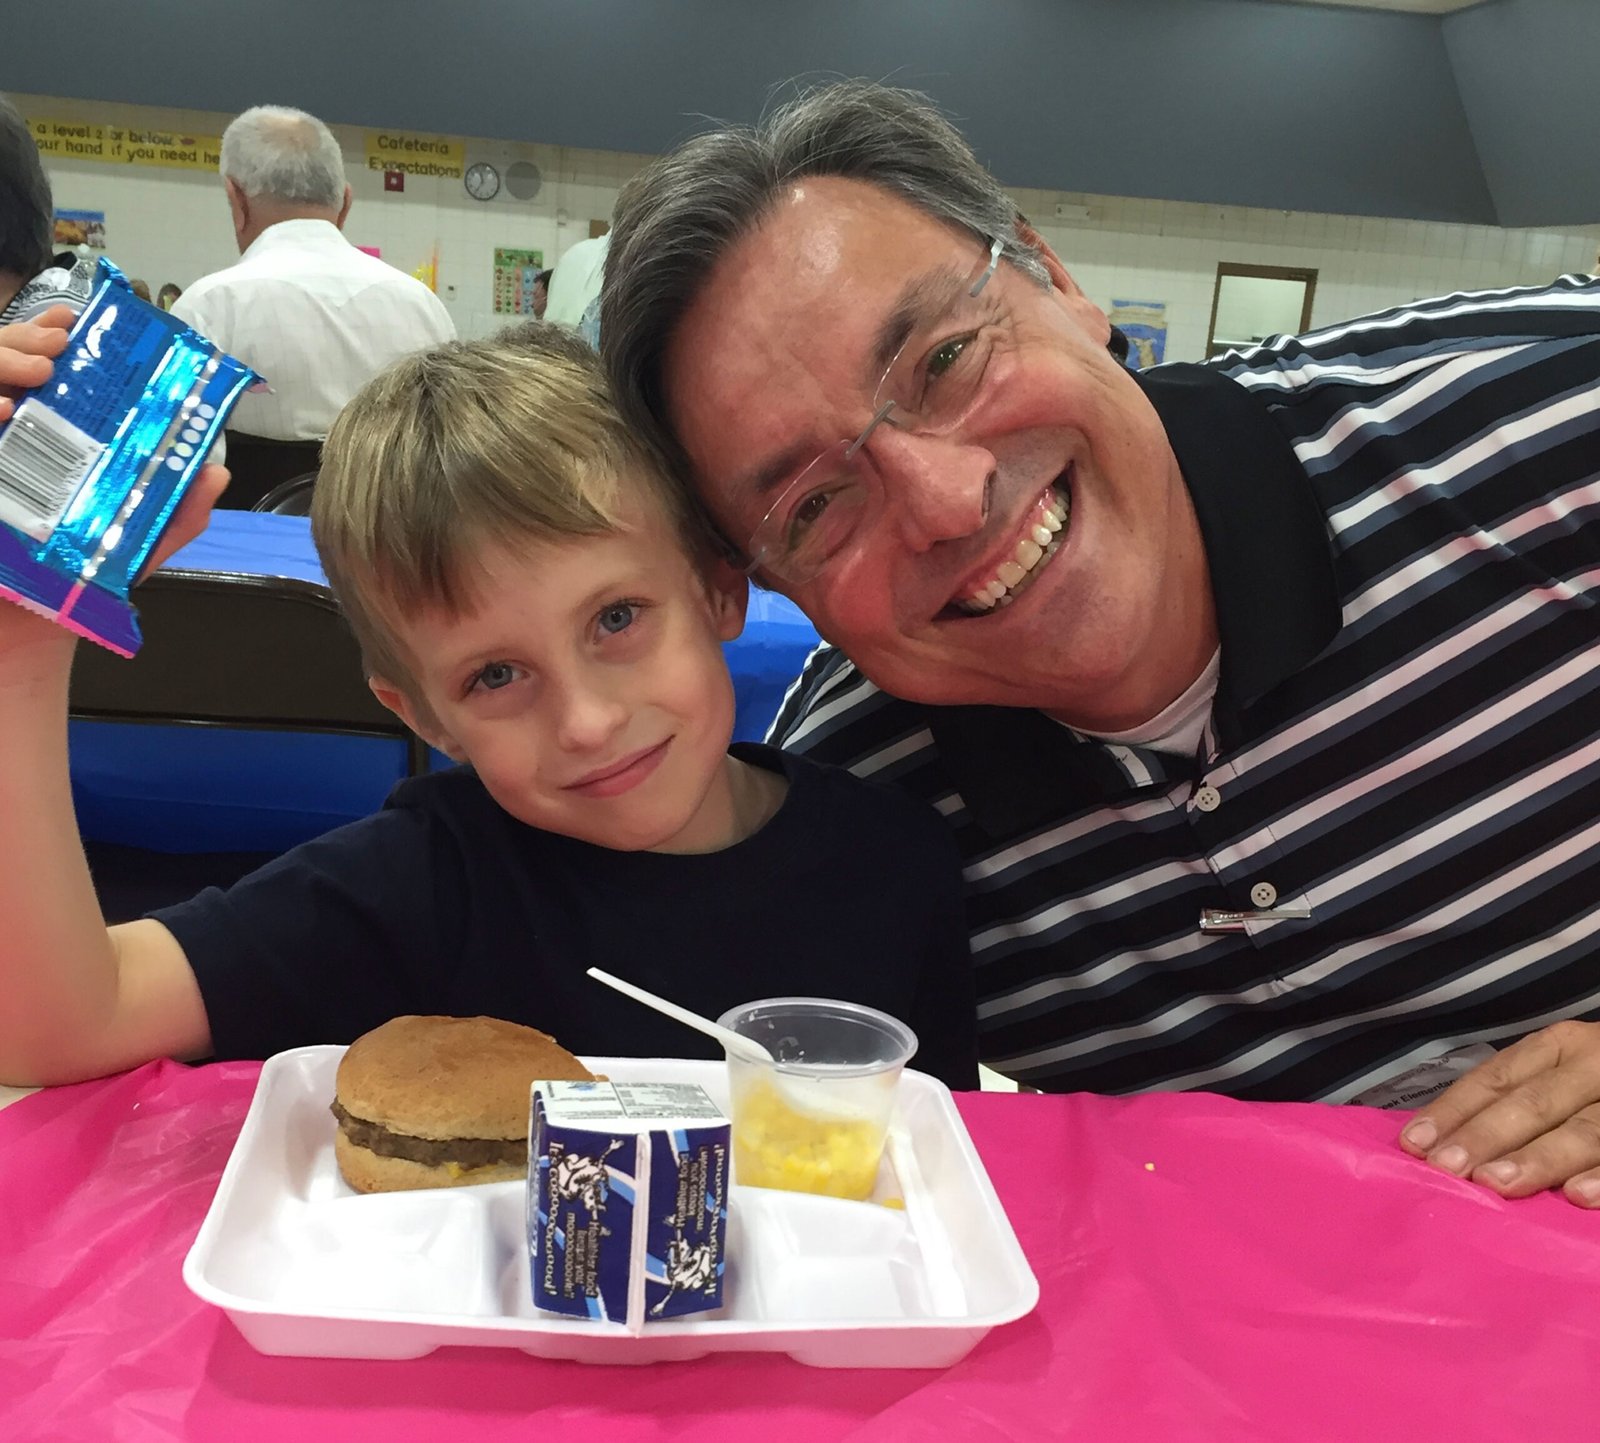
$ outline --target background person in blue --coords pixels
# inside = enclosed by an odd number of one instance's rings
[[[898,783],[941,808],[963,848],[984,1061],[1044,1088],[1200,1088],[1250,1097],[1349,1100],[1440,1056],[1501,1045],[1405,1128],[1404,1144],[1439,1168],[1515,1196],[1562,1183],[1573,1202],[1600,1206],[1600,673],[1593,587],[1600,574],[1600,286],[1569,276],[1543,289],[1443,298],[1202,365],[1129,372],[1110,351],[1115,332],[951,126],[917,95],[850,81],[801,96],[756,128],[703,134],[639,173],[620,196],[607,266],[601,344],[625,413],[689,479],[742,564],[798,602],[828,641],[778,720],[783,744]]]

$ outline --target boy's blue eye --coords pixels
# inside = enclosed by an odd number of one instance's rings
[[[489,691],[498,690],[510,684],[515,678],[515,670],[509,663],[490,663],[480,670],[475,679],[476,684]]]
[[[631,603],[618,602],[606,607],[599,613],[597,620],[601,630],[609,634],[618,634],[634,623],[636,611]]]

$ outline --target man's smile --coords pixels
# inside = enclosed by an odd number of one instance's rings
[[[1016,596],[1025,591],[1065,540],[1071,517],[1071,469],[1070,465],[1045,491],[1023,517],[1007,554],[997,562],[988,563],[959,587],[950,609],[961,615],[978,616],[1009,605]]]

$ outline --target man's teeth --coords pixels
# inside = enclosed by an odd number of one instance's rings
[[[1053,491],[1049,500],[1041,506],[1030,529],[1017,543],[1013,557],[1000,564],[993,578],[963,599],[962,606],[975,613],[1006,605],[1024,586],[1040,563],[1058,549],[1059,537],[1070,515],[1070,499]]]

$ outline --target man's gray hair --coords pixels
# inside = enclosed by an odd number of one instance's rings
[[[810,176],[833,176],[876,184],[950,226],[980,239],[1004,238],[1007,258],[1044,285],[1049,281],[1035,246],[1018,238],[1016,204],[976,158],[965,140],[924,94],[863,81],[844,81],[803,91],[754,126],[724,129],[697,136],[639,172],[622,190],[617,204],[602,293],[600,344],[622,415],[687,479],[692,475],[666,414],[662,369],[670,337],[720,261],[737,242],[762,222],[790,184]]]
[[[222,138],[220,171],[224,177],[235,182],[248,198],[268,198],[282,203],[337,210],[343,205],[346,182],[342,151],[325,123],[299,109],[263,105],[245,111],[229,124]]]

